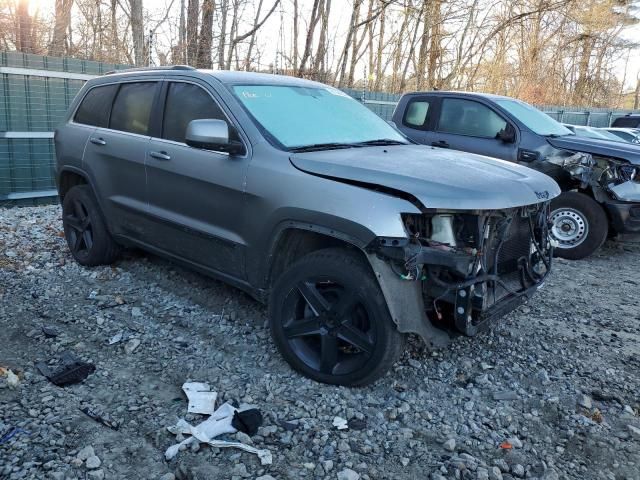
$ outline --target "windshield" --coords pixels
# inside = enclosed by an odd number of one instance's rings
[[[526,103],[518,100],[502,99],[495,102],[519,120],[536,134],[544,136],[557,136],[574,135],[571,131],[545,113]]]
[[[240,85],[232,87],[236,96],[271,140],[275,141],[287,150],[316,145],[324,145],[328,148],[339,148],[346,145],[387,140],[398,143],[407,143],[406,139],[382,119],[366,107],[339,90],[331,87],[308,87],[265,85]]]

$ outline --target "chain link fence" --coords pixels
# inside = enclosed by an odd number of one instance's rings
[[[0,204],[49,201],[56,195],[53,173],[54,159],[53,132],[56,126],[63,118],[70,103],[86,80],[116,69],[128,68],[128,65],[118,65],[68,58],[60,58],[10,52],[0,52]],[[601,127],[609,126],[614,119],[630,112],[595,108],[587,109],[575,108],[567,109],[555,106],[537,106],[550,116],[563,123]],[[347,93],[357,99],[385,120],[390,120],[400,95],[351,89],[343,89]]]

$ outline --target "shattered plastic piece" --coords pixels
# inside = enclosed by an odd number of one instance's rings
[[[258,449],[242,443],[219,440],[213,440],[207,443],[211,446],[221,448],[230,448],[228,447],[238,448],[250,453],[256,454],[260,460],[262,465],[269,465],[273,463],[272,455],[270,451],[266,449]]]
[[[166,460],[170,460],[174,458],[180,450],[185,448],[195,442],[207,443],[212,446],[223,448],[228,447],[240,448],[246,451],[257,455],[264,466],[272,463],[272,454],[267,450],[262,450],[237,442],[232,442],[217,440],[212,440],[218,436],[227,433],[234,433],[238,431],[232,424],[234,418],[238,412],[231,404],[225,403],[218,408],[208,419],[196,426],[191,425],[183,419],[178,420],[177,424],[167,428],[171,433],[177,435],[179,439],[184,435],[190,434],[192,436],[183,440],[178,443],[171,446],[165,451],[165,456]],[[255,413],[251,413],[250,418],[255,418]]]
[[[214,413],[215,409],[215,404],[217,396],[217,392],[210,391],[210,387],[207,383],[193,382],[183,384],[182,388],[188,398],[188,412],[193,413],[210,415]]]
[[[80,412],[81,411],[94,420],[112,429],[117,431],[119,428],[119,424],[116,422],[106,418],[101,414],[95,410],[88,407],[83,407],[85,408],[80,408]]]
[[[503,441],[499,446],[499,448],[504,449],[512,449],[513,447],[513,446],[510,442],[506,441]]]
[[[62,354],[63,365],[53,373],[44,362],[37,363],[36,366],[42,375],[46,377],[51,383],[61,387],[81,382],[90,374],[95,371],[95,365],[80,360],[67,351]]]
[[[335,417],[333,420],[333,426],[334,426],[339,430],[344,430],[348,429],[348,424],[346,420],[340,417]]]
[[[1,367],[0,365],[0,376],[6,376],[7,378],[7,383],[9,387],[14,388],[19,384],[19,377],[10,369],[6,367]]]
[[[254,408],[235,412],[232,421],[232,426],[238,430],[251,436],[255,435],[263,422],[263,418],[261,412]]]

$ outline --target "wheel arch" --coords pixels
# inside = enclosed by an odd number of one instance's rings
[[[65,196],[72,187],[79,185],[90,185],[93,190],[93,188],[85,172],[77,168],[69,166],[65,166],[58,174],[58,193],[61,204],[63,202]]]

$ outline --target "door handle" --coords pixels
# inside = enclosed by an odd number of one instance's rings
[[[90,140],[90,142],[96,145],[100,145],[101,146],[106,145],[106,141],[105,141],[101,138],[91,137]]]
[[[163,151],[162,152],[152,151],[148,154],[155,159],[167,161],[171,159],[170,155]]]
[[[431,145],[434,146],[444,148],[449,148],[449,144],[445,141],[443,140],[439,140],[441,141],[432,142]]]

